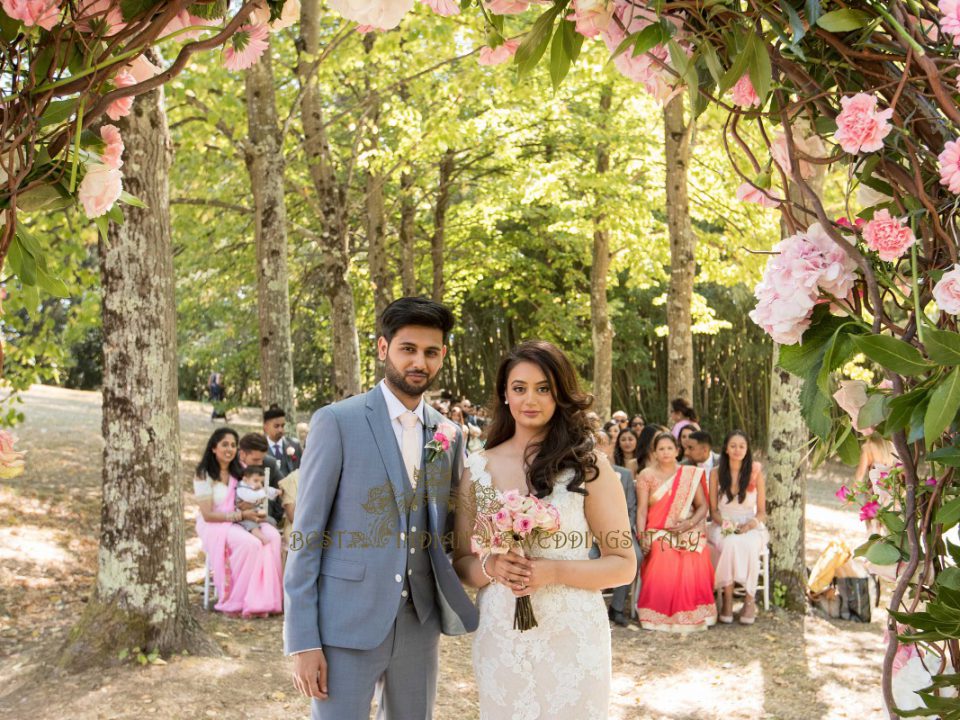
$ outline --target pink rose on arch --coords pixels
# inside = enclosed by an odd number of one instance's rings
[[[932,294],[940,310],[949,314],[956,315],[960,314],[960,264],[956,264],[954,268],[945,273],[933,288]]]
[[[81,203],[88,218],[95,218],[103,215],[110,210],[122,193],[122,175],[119,169],[109,167],[102,163],[90,163],[78,190],[78,198]]]
[[[843,485],[836,491],[835,495],[840,501],[845,502],[849,502],[854,496],[854,494],[847,486]]]
[[[732,88],[732,100],[734,104],[741,107],[760,106],[761,101],[753,86],[748,73],[744,73]]]
[[[6,15],[12,19],[22,21],[27,28],[36,25],[46,30],[51,30],[58,20],[60,15],[60,0],[3,0],[0,3]]]
[[[941,178],[940,183],[946,187],[951,192],[955,194],[960,194],[960,142],[954,140],[946,143],[943,150],[938,157]]]
[[[875,518],[877,516],[879,509],[879,503],[875,501],[871,501],[861,506],[859,516],[860,520],[864,521]]]
[[[421,0],[421,2],[431,8],[433,12],[441,16],[451,16],[460,14],[461,10],[459,4],[451,0]]]
[[[587,38],[594,38],[609,27],[615,10],[613,0],[572,0],[571,8],[574,12],[565,18],[576,23],[576,31]]]
[[[840,144],[844,151],[853,154],[880,150],[883,146],[883,140],[890,132],[892,128],[889,121],[893,113],[893,108],[888,108],[881,111],[877,111],[877,97],[865,93],[858,93],[854,96],[841,98],[842,110],[836,119],[838,128],[833,137]]]
[[[772,197],[765,191],[748,182],[743,182],[737,189],[736,196],[741,202],[756,203],[765,208],[773,208],[778,207],[780,203]]]
[[[111,102],[106,111],[106,115],[113,121],[117,121],[121,118],[130,114],[134,100],[134,96],[129,96]],[[137,83],[135,77],[126,69],[121,69],[114,78],[113,82],[116,88],[122,88],[131,86]]]
[[[938,7],[943,16],[940,22],[940,26],[943,32],[953,36],[960,35],[960,0],[939,0]]]
[[[495,66],[509,61],[515,54],[520,44],[520,39],[512,39],[504,42],[496,48],[482,47],[479,52],[478,63],[485,66]]]
[[[863,235],[866,245],[872,250],[878,252],[880,259],[886,261],[894,261],[901,257],[915,242],[915,236],[911,229],[900,220],[891,216],[888,210],[884,209],[875,213],[873,219],[866,223],[863,229]]]
[[[102,126],[100,130],[101,137],[106,145],[106,147],[102,155],[103,162],[108,168],[117,169],[122,166],[122,154],[124,150],[124,146],[118,127],[108,124]]]

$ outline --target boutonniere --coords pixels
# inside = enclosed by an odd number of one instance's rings
[[[297,460],[294,447],[288,446],[285,451],[290,460],[295,462]]]
[[[450,448],[452,442],[456,435],[456,430],[450,423],[442,423],[438,426],[427,428],[432,434],[432,438],[425,446],[427,453],[426,461],[429,463],[434,461]]]

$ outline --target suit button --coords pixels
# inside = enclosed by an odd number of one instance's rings
[[[412,574],[412,569],[408,569],[407,574],[409,576],[413,575]]]
[[[398,575],[395,575],[395,581],[399,583],[402,582],[402,577],[400,574],[396,574]]]
[[[412,526],[410,529],[411,532],[414,533],[418,530],[417,529],[415,526]]]
[[[401,542],[405,541],[406,537],[406,534],[403,532],[401,532],[399,536]]]
[[[411,548],[410,550],[410,554],[414,554],[415,552],[415,548]]]
[[[401,596],[405,598],[408,596],[408,592],[405,590],[401,592]]]

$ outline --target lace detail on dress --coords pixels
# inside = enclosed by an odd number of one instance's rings
[[[494,584],[482,588],[478,596],[480,623],[473,642],[473,661],[480,699],[480,720],[538,720],[542,718],[569,718],[579,720],[606,720],[608,715],[611,662],[610,633],[605,605],[600,592],[555,585],[543,588],[530,596],[539,627],[522,633],[513,629],[515,598],[505,586]],[[584,495],[566,490],[572,470],[559,476],[553,490],[546,500],[556,506],[560,514],[561,528],[557,534],[531,549],[531,556],[567,560],[588,560],[592,539],[583,509]],[[483,452],[467,457],[467,466],[471,471],[478,507],[496,495]]]

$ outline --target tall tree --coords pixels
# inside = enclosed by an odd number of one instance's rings
[[[696,239],[691,226],[687,183],[695,122],[691,115],[689,122],[684,119],[684,92],[667,102],[663,112],[665,137],[666,180],[666,202],[671,253],[670,278],[667,297],[668,353],[668,399],[681,397],[691,402],[693,395],[693,352],[691,311],[695,270],[695,255]]]
[[[118,650],[137,646],[165,653],[177,651],[214,651],[191,614],[187,590],[180,461],[173,255],[170,229],[168,179],[172,156],[161,88],[139,97],[130,114],[119,123],[125,144],[123,172],[127,189],[146,204],[146,208],[125,207],[123,224],[111,224],[107,241],[101,239],[99,250],[102,299],[103,367],[103,455],[101,521],[97,582],[94,593],[64,652],[64,664],[74,665],[114,661]]]
[[[331,310],[333,374],[333,395],[338,399],[361,392],[359,343],[358,339],[355,302],[349,276],[352,262],[349,245],[347,206],[348,182],[338,180],[324,121],[323,100],[317,81],[315,62],[319,54],[319,0],[307,0],[302,4],[297,72],[303,90],[301,109],[304,137],[304,149],[319,208],[321,227],[317,240],[322,258],[319,273]]]
[[[275,402],[290,413],[295,409],[287,252],[286,213],[284,199],[284,179],[285,165],[281,129],[277,113],[271,54],[269,46],[259,60],[246,71],[246,98],[248,125],[248,141],[244,145],[244,158],[250,177],[255,206],[255,223],[257,294],[258,309],[261,401],[264,408]]]
[[[370,90],[370,80],[369,75],[365,80],[370,110],[371,127],[367,154],[369,158],[366,176],[366,191],[365,204],[368,262],[374,297],[375,317],[379,320],[383,312],[392,300],[392,281],[387,254],[386,237],[386,222],[384,202],[384,186],[386,179],[383,175],[377,155],[379,144],[380,98],[376,91]],[[367,58],[365,69],[375,65],[370,57],[378,33],[367,33],[362,41]]]
[[[416,296],[417,289],[415,265],[416,225],[416,201],[414,195],[415,188],[410,170],[403,172],[400,177],[400,216],[399,235],[401,266],[401,273],[402,295],[407,296]]]
[[[607,279],[611,260],[609,232],[605,225],[606,215],[603,208],[604,196],[602,191],[598,190],[595,195],[595,206],[591,276],[591,318],[593,353],[593,380],[594,408],[601,418],[609,418],[611,413],[613,330],[608,311],[607,300]],[[596,172],[600,177],[608,172],[610,164],[610,149],[606,138],[602,138],[596,146]],[[611,84],[601,86],[600,97],[601,130],[606,128],[606,119],[611,107],[613,91]]]
[[[444,275],[444,258],[446,231],[446,218],[449,205],[451,184],[455,167],[455,150],[447,149],[442,157],[439,166],[437,191],[434,209],[434,230],[431,241],[431,254],[433,270],[432,297],[435,302],[443,302],[445,284]]]

